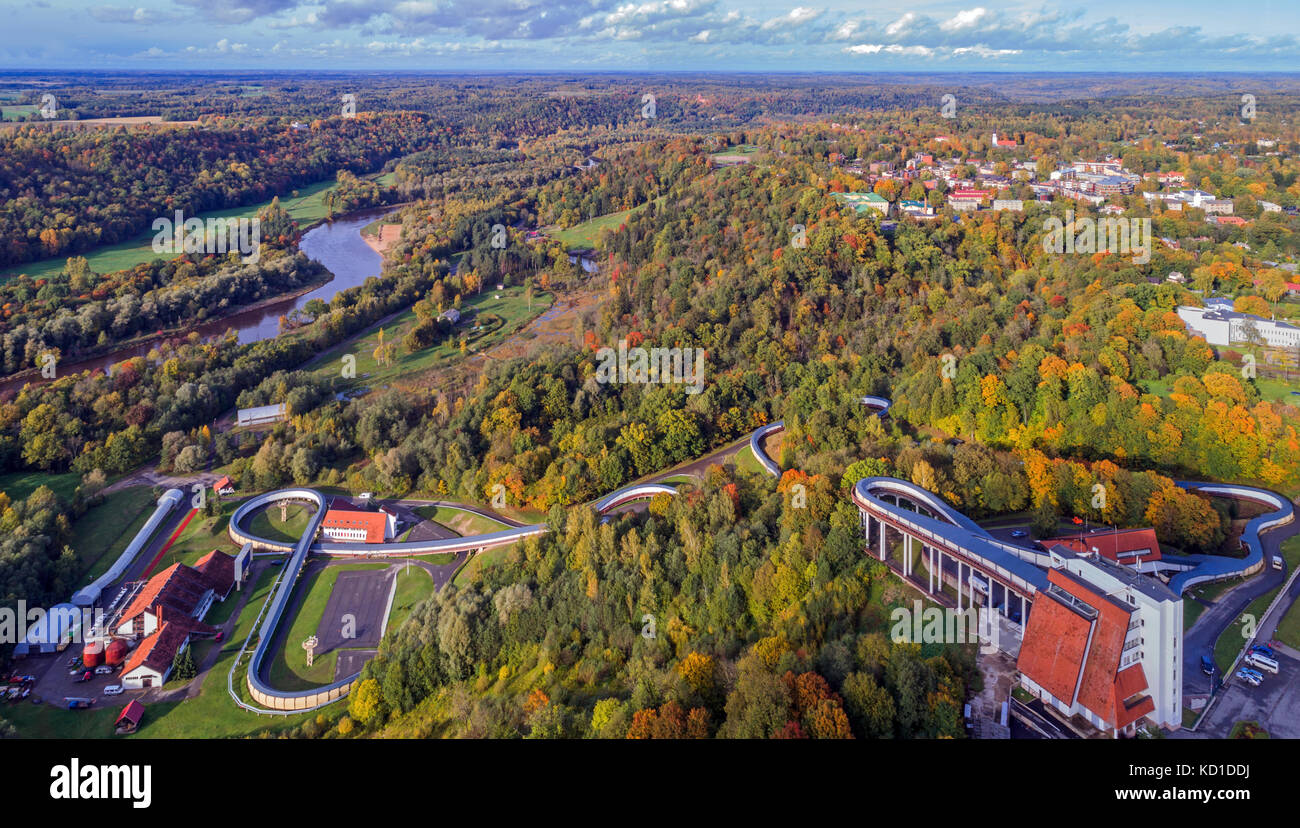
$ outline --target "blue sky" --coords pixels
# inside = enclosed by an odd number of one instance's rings
[[[1300,1],[1250,0],[1240,3],[1206,0],[1101,0],[1087,3],[939,2],[879,0],[801,0],[796,4],[747,0],[248,0],[9,0],[8,22],[0,36],[0,65],[5,68],[151,70],[200,69],[561,70],[927,71],[1300,71]]]

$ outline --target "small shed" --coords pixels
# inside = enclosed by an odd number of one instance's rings
[[[125,734],[135,732],[142,720],[145,708],[141,701],[132,699],[123,709],[115,721],[115,731],[119,734]]]

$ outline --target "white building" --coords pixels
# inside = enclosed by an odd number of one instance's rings
[[[242,427],[269,424],[287,419],[287,404],[282,403],[278,404],[237,410],[237,424]]]
[[[1210,344],[1220,346],[1250,343],[1252,330],[1266,346],[1277,348],[1294,348],[1300,344],[1300,328],[1288,323],[1220,308],[1209,308],[1178,306],[1177,313],[1191,332],[1202,337]]]
[[[1114,736],[1132,734],[1144,718],[1163,728],[1176,729],[1182,726],[1181,698],[1183,615],[1182,600],[1163,584],[1095,554],[1078,554],[1060,545],[1051,548],[1050,588],[1040,591],[1030,613],[1018,661],[1023,687],[1067,716],[1078,716]]]

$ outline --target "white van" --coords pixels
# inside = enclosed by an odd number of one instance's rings
[[[1245,662],[1250,665],[1274,674],[1279,673],[1279,667],[1278,662],[1259,653],[1249,653],[1245,659]]]
[[[117,684],[106,686],[103,691],[104,695],[117,695],[122,693],[124,689],[121,685]]]
[[[1284,562],[1282,557],[1278,556],[1272,556],[1272,567],[1277,570],[1282,570],[1284,567]]]

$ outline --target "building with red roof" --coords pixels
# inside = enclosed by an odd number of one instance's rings
[[[395,536],[396,530],[396,515],[384,508],[371,509],[355,505],[351,501],[341,498],[334,498],[321,524],[323,534],[332,540],[343,542],[381,543]]]
[[[157,632],[166,620],[191,620],[199,623],[216,600],[224,600],[231,590],[235,579],[235,559],[217,549],[202,557],[193,568],[177,562],[145,582],[111,625],[116,635],[139,640],[147,638]]]
[[[217,495],[224,495],[233,494],[235,490],[231,479],[227,476],[221,476],[213,485],[213,489]]]
[[[1143,571],[1151,571],[1154,567],[1148,565],[1161,559],[1161,551],[1154,530],[1150,528],[1115,530],[1110,529],[1053,538],[1039,543],[1047,549],[1057,545],[1064,546],[1078,553],[1096,553],[1112,561]]]
[[[1023,688],[1065,715],[1080,717],[1098,729],[1114,736],[1133,735],[1144,718],[1164,728],[1181,727],[1180,668],[1182,601],[1161,583],[1140,575],[1091,549],[1080,554],[1060,543],[1050,549],[1054,567],[1048,570],[1049,587],[1039,592],[1026,622],[1017,664]]]
[[[188,646],[193,635],[215,635],[216,629],[195,619],[188,617],[173,618],[164,617],[155,631],[143,639],[127,659],[122,668],[122,687],[138,689],[161,686],[165,683],[172,669],[176,656]]]

